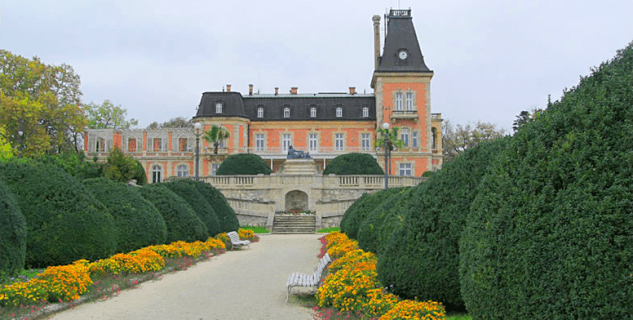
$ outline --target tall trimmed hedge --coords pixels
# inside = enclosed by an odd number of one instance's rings
[[[263,174],[268,175],[273,172],[260,156],[253,154],[236,154],[228,157],[222,162],[215,175],[252,175]]]
[[[207,228],[209,236],[214,236],[221,232],[220,223],[217,215],[213,207],[209,204],[205,198],[198,190],[195,181],[184,179],[168,182],[162,184],[173,192],[184,199],[192,208],[196,214],[205,225]]]
[[[388,243],[378,259],[377,270],[380,281],[387,286],[392,286],[392,292],[404,298],[413,299],[440,301],[450,310],[464,310],[464,305],[461,295],[458,269],[459,263],[459,241],[470,205],[476,194],[478,185],[499,152],[503,151],[508,138],[499,138],[494,140],[482,142],[477,146],[468,150],[444,165],[443,169],[430,176],[426,182],[417,186],[412,193],[410,199],[396,210],[405,216],[403,223],[396,229],[387,241]]]
[[[187,202],[162,184],[149,184],[140,189],[142,196],[156,207],[164,219],[167,231],[166,243],[171,243],[177,241],[193,242],[198,240],[205,241],[209,238],[209,234],[206,226]]]
[[[357,153],[351,153],[345,154],[336,157],[329,162],[323,173],[325,175],[329,174],[346,175],[384,175],[384,171],[377,162],[375,158],[369,154]]]
[[[462,296],[473,319],[633,319],[633,118],[633,42],[611,61],[596,68],[590,76],[582,78],[579,85],[566,92],[560,102],[553,104],[535,121],[521,127],[480,185],[478,194],[473,203],[460,243],[460,268]]]
[[[164,244],[166,240],[167,231],[164,219],[155,206],[141,195],[140,187],[130,186],[121,182],[116,182],[107,178],[85,179],[83,183],[103,205],[107,208],[114,219],[118,232],[117,251],[124,253],[136,250],[151,245]]]
[[[27,229],[25,219],[15,199],[4,182],[0,179],[0,275],[15,275],[24,269],[26,254]]]
[[[204,182],[200,181],[196,183],[196,188],[210,205],[214,208],[220,224],[220,232],[238,231],[240,226],[235,211],[231,208],[226,199],[219,190]]]
[[[403,203],[408,203],[412,189],[411,187],[398,187],[388,189],[386,193],[390,195],[387,198],[369,212],[361,224],[358,230],[358,246],[362,249],[366,251],[375,253],[379,255],[382,251],[395,227],[402,223],[403,215],[402,209],[407,206]]]
[[[391,196],[393,192],[397,191],[395,188],[384,190],[379,190],[372,193],[365,193],[348,208],[344,214],[340,224],[341,232],[345,233],[350,239],[358,239],[358,233],[360,226],[367,217],[370,212]]]
[[[113,218],[102,204],[79,182],[63,170],[53,165],[24,163],[1,163],[0,174],[17,200],[27,224],[27,252],[25,264],[27,268],[41,268],[53,265],[65,265],[80,259],[96,260],[110,256],[115,253],[117,231]]]

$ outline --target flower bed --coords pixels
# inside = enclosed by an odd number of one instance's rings
[[[328,270],[328,274],[317,292],[317,308],[332,308],[348,315],[358,315],[364,318],[385,320],[392,319],[415,319],[436,320],[445,319],[444,307],[438,302],[422,302],[407,300],[401,300],[395,295],[387,292],[378,281],[376,270],[376,258],[375,254],[364,251],[358,248],[356,241],[348,239],[346,235],[338,232],[333,232],[324,237],[328,253],[334,260]],[[318,313],[319,316],[329,319],[328,313]]]

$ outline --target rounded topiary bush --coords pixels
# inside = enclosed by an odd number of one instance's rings
[[[385,190],[379,190],[372,193],[365,193],[348,208],[345,213],[340,224],[341,232],[345,233],[350,239],[358,239],[358,231],[363,221],[367,218],[368,214],[388,198],[397,190],[393,188]]]
[[[193,242],[198,240],[205,241],[209,238],[209,234],[206,226],[187,202],[162,184],[149,184],[140,189],[142,196],[156,207],[164,219],[167,231],[166,243],[171,243],[177,241]]]
[[[15,275],[24,269],[26,253],[27,230],[25,219],[15,199],[4,182],[0,179],[0,275]]]
[[[117,251],[125,253],[139,249],[147,246],[165,243],[167,232],[165,222],[162,216],[153,204],[145,199],[140,192],[140,188],[135,186],[130,186],[124,183],[114,181],[107,178],[85,179],[83,183],[103,205],[107,208],[114,219],[118,231],[117,238]]]
[[[65,265],[80,259],[96,260],[108,257],[115,253],[117,230],[112,217],[104,206],[79,182],[63,170],[53,165],[24,163],[0,163],[0,174],[15,197],[27,223],[27,254],[25,264],[27,268],[41,268],[54,265]]]
[[[220,232],[238,231],[240,226],[235,211],[231,208],[226,199],[219,190],[204,182],[200,181],[195,183],[197,189],[205,199],[214,209],[218,218],[220,225]]]
[[[196,214],[205,225],[210,236],[214,236],[220,232],[220,223],[216,213],[212,206],[207,201],[203,195],[198,190],[195,181],[184,179],[168,182],[162,184],[173,192],[184,199],[192,208]]]
[[[423,301],[431,300],[441,302],[450,310],[464,310],[464,305],[461,295],[458,268],[459,258],[459,241],[470,205],[476,194],[478,185],[496,156],[505,146],[507,138],[499,138],[492,141],[481,142],[478,146],[467,150],[451,161],[445,164],[442,170],[435,173],[426,182],[416,186],[409,200],[402,204],[395,210],[404,215],[404,220],[386,241],[385,249],[381,254],[376,268],[381,283],[392,288],[391,291],[401,297],[409,299],[417,298]]]
[[[520,128],[492,166],[490,174],[483,179],[471,208],[460,243],[460,261],[461,291],[467,308],[473,319],[633,319],[633,152],[633,48],[633,42],[613,60],[596,68],[590,76],[582,78],[578,86],[564,93],[561,101],[553,104],[534,121]]]
[[[384,175],[384,171],[379,165],[374,157],[369,154],[357,153],[352,153],[348,154],[344,154],[336,157],[329,162],[323,173],[325,175],[329,174],[344,175]]]
[[[366,251],[375,253],[380,256],[382,250],[394,229],[402,220],[402,210],[403,204],[409,200],[411,192],[413,188],[409,187],[399,187],[387,189],[388,197],[378,205],[371,210],[358,229],[358,247]]]
[[[222,162],[215,175],[252,175],[263,174],[268,175],[273,172],[260,156],[253,154],[236,154],[228,157]]]

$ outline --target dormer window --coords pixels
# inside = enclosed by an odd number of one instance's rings
[[[217,102],[216,105],[216,113],[220,114],[221,112],[222,114],[222,104],[221,102]]]
[[[313,119],[314,118],[316,117],[316,113],[317,113],[316,107],[311,107],[310,111],[310,115]]]
[[[343,111],[341,107],[337,107],[336,110],[336,117],[342,117],[342,113]]]
[[[362,111],[362,115],[364,118],[369,117],[369,108],[367,107],[363,107]]]
[[[290,118],[290,108],[286,108],[288,107],[284,108],[284,118]]]
[[[259,109],[258,107],[257,113],[257,117],[259,118],[263,118],[264,114],[264,108],[260,107]]]

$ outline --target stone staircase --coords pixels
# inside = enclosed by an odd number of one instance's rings
[[[275,215],[272,229],[271,233],[276,234],[314,234],[316,231],[316,217],[313,215],[298,216],[288,215]]]

